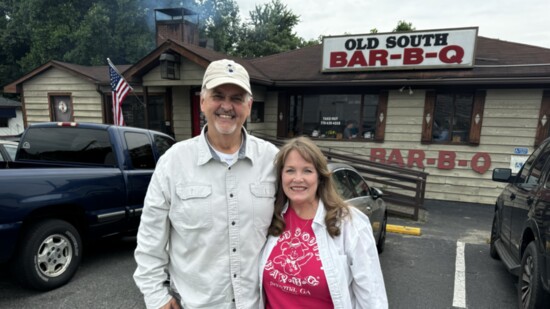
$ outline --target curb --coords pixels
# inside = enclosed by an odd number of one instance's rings
[[[397,233],[411,235],[416,236],[420,236],[421,234],[421,230],[420,228],[405,226],[388,224],[386,226],[386,231],[392,233]]]

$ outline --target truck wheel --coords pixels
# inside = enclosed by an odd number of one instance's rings
[[[522,258],[520,267],[518,285],[517,284],[518,293],[519,307],[523,309],[548,308],[549,302],[549,296],[543,288],[541,277],[542,265],[543,261],[539,257],[538,251],[535,242],[531,242],[527,247]]]
[[[82,244],[80,236],[77,230],[70,224],[65,221],[54,219],[51,219],[37,223],[28,229],[21,240],[21,245],[20,245],[13,269],[15,277],[24,285],[33,289],[45,291],[54,289],[67,283],[73,276],[76,272],[81,260],[82,248]]]
[[[495,242],[500,238],[500,229],[498,213],[499,212],[495,211],[491,230],[490,243],[490,256],[494,259],[495,259],[499,260],[500,258],[495,246]]]

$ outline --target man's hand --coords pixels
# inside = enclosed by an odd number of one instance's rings
[[[177,302],[175,298],[171,298],[169,302],[160,308],[161,309],[181,309],[181,308]]]

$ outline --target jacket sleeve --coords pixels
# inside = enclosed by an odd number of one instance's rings
[[[371,225],[368,217],[359,211],[353,211],[352,216],[352,223],[346,227],[350,229],[345,233],[349,238],[347,254],[350,259],[350,267],[352,279],[351,286],[352,301],[354,302],[354,308],[388,308],[388,303],[384,280],[381,268]]]
[[[143,210],[137,236],[137,247],[134,254],[137,264],[137,268],[134,274],[134,279],[138,287],[143,294],[147,308],[159,308],[168,302],[172,296],[169,293],[169,288],[163,284],[168,279],[167,270],[169,259],[167,248],[170,228],[170,221],[168,216],[170,204],[169,195],[164,189],[166,186],[161,166],[158,165],[154,172],[145,198]]]

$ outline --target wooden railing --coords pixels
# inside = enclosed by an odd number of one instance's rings
[[[423,207],[425,195],[426,184],[428,173],[411,169],[371,161],[364,158],[359,154],[355,154],[343,151],[339,149],[328,147],[318,144],[324,155],[332,162],[340,162],[348,164],[352,166],[360,172],[365,180],[372,186],[380,188],[384,193],[383,197],[388,207],[388,212],[400,216],[411,218],[415,220],[419,220],[419,210]],[[250,133],[270,142],[279,147],[284,144],[285,140],[279,139],[255,132]]]

